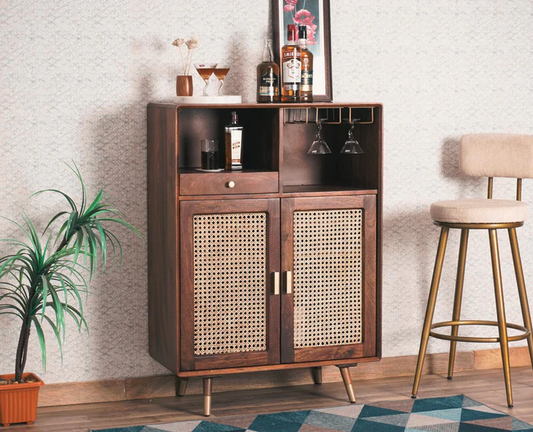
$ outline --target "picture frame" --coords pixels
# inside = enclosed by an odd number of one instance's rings
[[[308,28],[308,46],[314,57],[313,72],[313,102],[332,102],[333,95],[332,90],[331,55],[330,12],[330,0],[272,0],[272,7],[275,59],[280,66],[280,54],[282,46],[286,44],[287,39],[286,30],[288,24],[306,24]]]

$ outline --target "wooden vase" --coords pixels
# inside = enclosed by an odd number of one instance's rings
[[[32,424],[36,419],[38,398],[40,387],[45,383],[38,377],[31,373],[24,373],[22,379],[31,378],[36,382],[14,384],[0,385],[0,424],[4,426],[8,426],[15,423],[23,423]],[[15,374],[9,375],[0,375],[0,379],[4,379],[9,380],[13,379]]]
[[[193,96],[193,80],[191,75],[177,75],[176,80],[176,92],[177,96]]]

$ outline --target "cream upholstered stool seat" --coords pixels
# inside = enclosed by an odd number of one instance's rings
[[[462,200],[439,201],[432,204],[430,208],[430,214],[432,219],[439,222],[458,223],[502,223],[523,222],[527,219],[529,207],[527,203],[519,201],[490,199],[460,199]]]
[[[431,205],[430,213],[435,224],[441,228],[440,238],[422,333],[420,348],[413,386],[412,397],[416,398],[420,382],[429,337],[450,341],[450,349],[448,367],[448,378],[452,380],[457,342],[499,342],[501,351],[508,406],[513,406],[508,343],[520,340],[527,339],[530,357],[533,365],[533,334],[530,312],[516,232],[516,228],[522,226],[528,215],[528,204],[521,202],[522,178],[533,178],[533,136],[504,134],[477,134],[463,136],[460,145],[460,163],[462,171],[468,175],[489,177],[488,199],[467,199],[435,202]],[[497,321],[461,319],[461,308],[469,230],[488,230],[489,236],[497,317]],[[449,231],[451,229],[461,229],[461,236],[453,312],[451,321],[433,323],[433,318]],[[504,229],[508,231],[524,325],[508,323],[506,319],[497,232]],[[517,179],[517,188],[516,201],[496,199],[492,199],[493,177],[509,177]],[[459,327],[464,325],[475,325],[494,326],[498,328],[498,337],[468,337],[458,335]],[[520,331],[518,335],[508,336],[508,328]],[[447,334],[441,333],[442,327],[451,327],[451,332]]]

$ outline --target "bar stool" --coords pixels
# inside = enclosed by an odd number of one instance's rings
[[[521,202],[522,178],[533,178],[533,136],[506,134],[472,134],[463,136],[460,143],[460,167],[465,174],[473,176],[488,176],[488,199],[468,199],[435,202],[431,205],[430,214],[436,225],[441,227],[441,232],[422,334],[412,393],[412,399],[417,397],[429,336],[450,341],[448,372],[448,379],[452,379],[457,342],[479,342],[483,343],[500,342],[508,407],[513,406],[508,342],[527,339],[530,357],[533,365],[533,339],[531,319],[516,232],[516,228],[523,225],[528,213],[528,204]],[[464,277],[469,230],[487,229],[489,234],[497,316],[497,321],[465,320],[460,319]],[[449,228],[461,230],[461,236],[452,321],[432,323],[448,236]],[[501,229],[508,230],[524,324],[523,326],[506,322],[497,233]],[[493,177],[506,177],[517,178],[517,190],[516,201],[492,199]],[[498,326],[499,337],[473,337],[457,336],[460,325],[475,325]],[[434,329],[451,326],[451,335],[437,333]],[[509,337],[507,331],[508,327],[522,332],[518,335]]]

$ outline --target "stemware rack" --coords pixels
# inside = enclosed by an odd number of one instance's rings
[[[355,121],[359,124],[374,124],[374,107],[307,107],[303,108],[300,107],[296,108],[283,108],[283,124],[306,124],[310,123],[335,124],[351,123]]]

